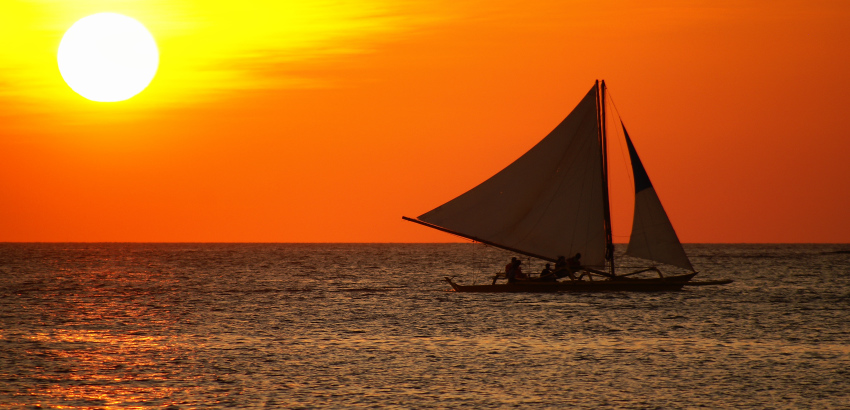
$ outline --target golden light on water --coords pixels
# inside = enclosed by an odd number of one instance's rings
[[[86,286],[66,288],[68,293],[53,293],[46,299],[61,298],[58,310],[41,310],[43,320],[55,323],[50,329],[17,336],[29,345],[25,362],[28,368],[38,369],[31,377],[38,381],[26,395],[43,399],[42,406],[54,406],[58,403],[66,404],[57,408],[149,408],[153,405],[164,407],[173,404],[173,397],[183,390],[167,384],[180,369],[180,355],[175,353],[193,348],[184,341],[176,341],[168,334],[160,331],[173,325],[175,319],[170,313],[170,309],[154,309],[141,305],[128,310],[126,302],[145,294],[138,290],[141,279],[109,270],[97,270],[75,278],[85,281]],[[5,337],[0,330],[0,341]]]
[[[520,298],[480,297],[470,301],[442,291],[434,278],[423,278],[423,272],[445,272],[471,279],[468,248],[462,244],[0,244],[0,296],[6,303],[0,304],[0,402],[11,408],[117,409],[122,408],[349,408],[405,406],[411,408],[536,408],[595,407],[668,408],[684,403],[707,408],[761,408],[765,403],[793,408],[841,408],[845,401],[848,323],[842,318],[845,278],[837,267],[847,265],[846,246],[771,246],[699,245],[701,261],[712,260],[718,271],[731,271],[746,258],[751,271],[743,271],[735,285],[714,293],[708,287],[681,293],[648,294],[524,295]],[[477,254],[490,272],[500,266],[505,252],[493,249]],[[438,251],[443,253],[438,269],[430,265]],[[776,272],[788,273],[781,283],[770,275]],[[792,264],[803,256],[809,263],[805,268]]]
[[[64,372],[41,375],[44,385],[40,395],[50,402],[75,402],[92,404],[97,403],[99,408],[148,408],[143,404],[154,402],[166,403],[177,389],[157,384],[169,379],[169,371],[150,359],[151,355],[167,354],[170,347],[163,343],[163,337],[141,336],[83,329],[57,329],[49,332],[39,332],[26,338],[33,342],[53,346],[54,352],[49,359],[53,368],[58,363],[64,363]],[[152,383],[150,387],[139,386],[136,382],[142,380]]]

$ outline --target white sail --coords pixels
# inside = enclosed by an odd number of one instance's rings
[[[602,165],[597,116],[597,86],[595,85],[569,115],[541,141],[509,166],[479,185],[454,199],[418,217],[422,221],[474,238],[512,249],[550,259],[581,253],[583,265],[600,267],[605,265],[606,236],[604,231]]]
[[[684,250],[648,176],[624,127],[623,129],[632,165],[635,188],[635,200],[633,225],[629,243],[626,253],[632,256],[672,265],[693,271],[693,267]]]

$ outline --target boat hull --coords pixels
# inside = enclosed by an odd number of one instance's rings
[[[556,282],[537,282],[533,281],[488,285],[460,285],[454,282],[449,278],[444,278],[456,292],[499,293],[541,293],[566,292],[660,292],[681,290],[697,273],[660,278],[641,279],[631,278],[623,278],[592,281],[577,281],[572,280]]]

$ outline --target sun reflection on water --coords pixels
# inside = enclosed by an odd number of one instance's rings
[[[310,245],[188,245],[184,244],[0,245],[0,407],[80,409],[150,408],[362,408],[366,407],[469,408],[682,408],[683,404],[709,408],[840,408],[847,400],[846,384],[849,355],[845,276],[828,271],[815,278],[797,276],[783,284],[759,285],[777,263],[769,257],[767,267],[729,288],[654,295],[483,295],[445,294],[436,278],[424,277],[416,261],[432,259],[433,249],[454,249],[454,245]],[[451,270],[467,269],[465,252],[458,248]]]
[[[108,330],[69,329],[65,328],[23,336],[36,348],[26,351],[27,356],[37,358],[32,360],[35,368],[40,370],[37,384],[29,393],[47,400],[54,408],[143,408],[155,404],[166,404],[177,388],[166,386],[173,372],[162,368],[160,359],[174,354],[175,348],[164,336],[114,334]],[[56,403],[70,403],[65,406]]]
[[[74,409],[145,408],[171,405],[175,393],[190,386],[181,385],[187,378],[175,378],[187,354],[199,344],[190,345],[171,330],[180,319],[173,301],[163,299],[156,294],[173,280],[167,279],[149,281],[150,272],[130,272],[104,268],[104,265],[127,264],[127,257],[111,255],[107,257],[57,261],[59,265],[73,265],[69,267],[58,267],[52,281],[31,284],[32,288],[23,288],[17,294],[22,297],[20,309],[35,326],[0,330],[0,343],[20,350],[15,352],[17,373],[13,374],[0,370],[0,378],[10,381],[14,399],[10,404]],[[81,270],[78,265],[90,266]]]

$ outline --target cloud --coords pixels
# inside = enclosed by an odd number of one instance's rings
[[[435,17],[415,8],[412,3],[383,0],[367,0],[356,2],[321,1],[283,1],[275,0],[242,2],[226,1],[64,1],[46,0],[25,2],[13,0],[6,4],[0,22],[0,37],[15,41],[4,41],[0,55],[0,82],[13,85],[0,91],[0,99],[13,102],[36,101],[40,104],[67,104],[77,98],[63,82],[56,66],[56,51],[64,31],[80,18],[99,12],[109,11],[128,15],[142,22],[153,34],[160,50],[160,69],[146,93],[156,93],[158,97],[149,99],[151,107],[182,105],[224,96],[233,91],[244,90],[325,87],[333,85],[327,79],[312,77],[299,68],[305,64],[344,64],[344,58],[370,51],[375,45],[414,29]]]

